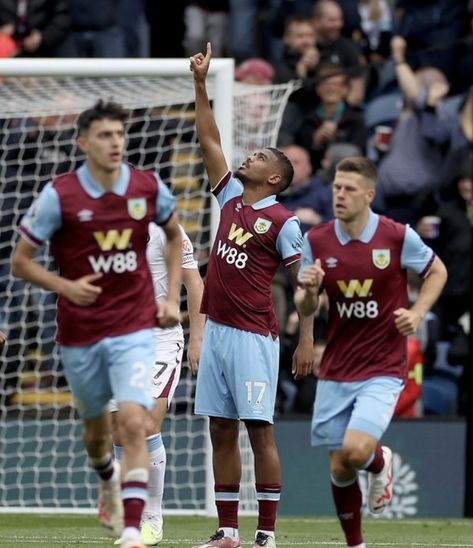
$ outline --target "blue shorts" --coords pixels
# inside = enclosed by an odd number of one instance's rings
[[[155,403],[151,393],[150,379],[155,359],[155,345],[153,329],[144,329],[139,331],[116,337],[107,337],[91,345],[78,347],[64,346],[60,347],[65,374],[72,392],[76,408],[81,416],[88,419],[98,417],[104,412],[109,400],[113,398],[119,402],[128,402],[137,403],[147,408],[153,407]]]
[[[265,336],[227,326],[208,320],[205,327],[204,338],[197,379],[195,403],[195,413],[199,415],[246,420],[257,420],[272,423],[276,396],[279,361],[279,339],[274,340],[271,335]]]
[[[335,451],[341,449],[346,430],[357,430],[365,433],[378,440],[382,437],[390,422],[400,393],[404,386],[402,379],[391,377],[375,377],[366,381],[346,382],[340,382],[325,380],[318,380],[311,432],[311,442],[313,446],[324,445]]]

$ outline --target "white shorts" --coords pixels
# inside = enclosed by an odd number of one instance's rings
[[[151,381],[151,392],[154,399],[163,398],[167,398],[168,406],[169,407],[178,384],[180,376],[184,346],[184,342],[181,340],[177,341],[160,341],[156,345],[160,347],[156,352],[156,359],[152,368]],[[109,403],[109,411],[114,412],[118,411],[118,406],[116,401],[112,399]]]

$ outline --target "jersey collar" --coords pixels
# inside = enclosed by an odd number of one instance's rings
[[[258,201],[251,205],[251,207],[255,210],[260,210],[270,206],[276,203],[277,203],[276,195],[270,195]]]
[[[358,240],[366,244],[372,239],[377,228],[379,220],[379,216],[370,209],[368,219],[366,224]],[[335,221],[335,232],[338,239],[343,246],[353,240],[343,229],[339,220],[337,218]]]
[[[76,171],[81,185],[86,193],[93,198],[100,198],[105,194],[105,190],[94,180],[90,172],[86,163],[85,163]],[[122,162],[120,169],[120,175],[111,192],[116,195],[120,196],[124,196],[127,190],[130,176],[130,170],[128,165]]]

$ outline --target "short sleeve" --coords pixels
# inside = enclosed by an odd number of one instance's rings
[[[409,268],[421,276],[425,276],[435,258],[435,254],[432,249],[425,244],[417,233],[410,227],[406,225],[406,228],[403,245],[401,253],[401,267],[406,269]]]
[[[216,198],[218,202],[221,210],[227,202],[237,196],[242,195],[243,191],[243,187],[241,183],[237,178],[233,177],[231,172],[229,171],[217,184],[213,189],[212,187],[212,192]]]
[[[283,260],[286,266],[300,259],[301,248],[302,244],[302,236],[299,219],[295,216],[288,219],[283,226],[276,240],[276,248]]]
[[[20,223],[19,230],[22,236],[36,246],[41,246],[45,241],[49,240],[56,231],[61,227],[62,221],[62,217],[59,197],[51,182],[45,186],[40,194],[30,207],[28,211],[22,219]]]
[[[157,199],[156,204],[156,213],[154,221],[159,225],[165,225],[176,209],[176,202],[174,197],[168,187],[166,186],[157,173],[155,175],[157,181],[158,187]]]

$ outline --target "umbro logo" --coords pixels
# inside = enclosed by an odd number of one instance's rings
[[[330,257],[325,260],[328,269],[329,268],[333,268],[337,267],[338,263],[338,259],[337,259],[333,257]]]
[[[77,213],[77,216],[80,222],[87,222],[92,220],[93,215],[93,211],[87,209],[83,209]]]
[[[241,202],[237,202],[235,209],[235,211],[239,212],[239,211],[242,207],[242,206]]]

